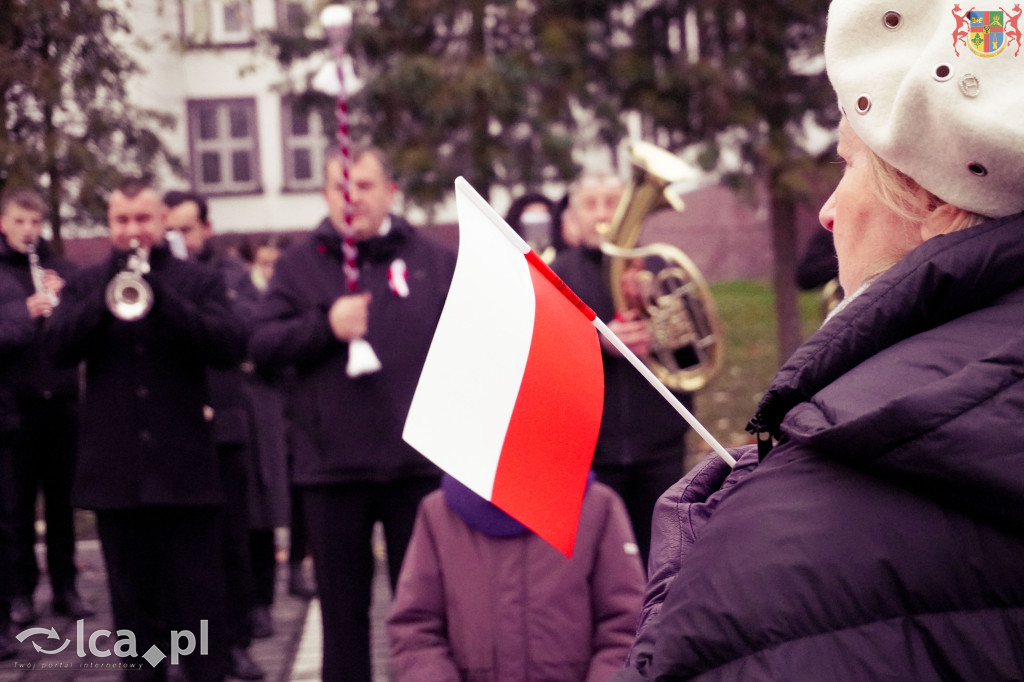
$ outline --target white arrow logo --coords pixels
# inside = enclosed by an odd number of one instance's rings
[[[44,628],[31,628],[23,631],[16,636],[18,642],[23,642],[28,638],[37,634],[46,634],[48,639],[61,639],[54,626],[48,629]],[[64,644],[55,650],[45,650],[40,645],[35,642],[31,643],[37,652],[45,654],[57,654],[64,650],[70,643],[70,639],[65,639]]]

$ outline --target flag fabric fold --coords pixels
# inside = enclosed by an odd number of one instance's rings
[[[458,257],[454,277],[405,424],[402,438],[452,476],[530,528],[564,554],[571,557],[585,487],[600,424],[603,399],[603,367],[594,315],[462,177],[455,182],[459,227]]]

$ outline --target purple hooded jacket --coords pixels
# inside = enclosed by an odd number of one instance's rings
[[[740,452],[735,471],[709,459],[666,494],[656,512],[651,571],[641,629],[628,666],[615,680],[1020,680],[1024,674],[1024,371],[1024,216],[1013,216],[926,241],[878,279],[807,341],[776,376],[751,426],[779,442],[758,464],[756,448]]]
[[[441,489],[423,499],[404,561],[387,626],[394,669],[399,682],[602,682],[622,668],[632,639],[643,586],[643,572],[628,515],[620,497],[609,487],[592,480],[584,497],[573,556],[569,560],[542,539],[454,480],[445,476]]]

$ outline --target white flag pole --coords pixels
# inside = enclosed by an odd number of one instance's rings
[[[653,373],[607,326],[603,321],[595,317],[593,323],[604,337],[627,359],[662,396],[690,425],[716,453],[727,463],[731,466],[735,466],[736,461],[728,452],[678,399]]]
[[[736,461],[684,405],[678,399],[623,342],[609,329],[605,323],[595,316],[592,322],[595,326],[612,344],[689,424],[722,459],[731,466],[735,466]],[[470,199],[511,242],[520,252],[527,254],[531,252],[530,247],[468,182],[460,176],[455,181],[456,189],[462,189],[466,198]],[[546,275],[561,283],[560,278],[538,258],[534,264],[547,269]],[[562,283],[563,291],[572,291]]]

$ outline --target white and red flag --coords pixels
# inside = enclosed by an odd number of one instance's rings
[[[602,361],[595,316],[462,177],[455,182],[459,227],[458,259],[452,283],[407,418],[402,438],[453,477],[521,522],[568,557],[572,555],[580,509],[601,419],[604,386]]]

